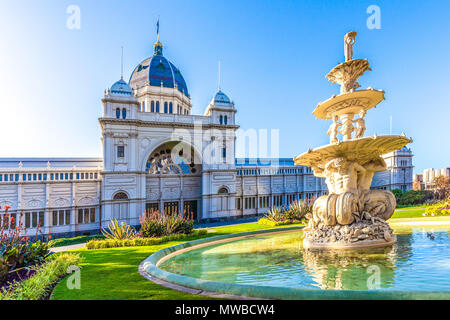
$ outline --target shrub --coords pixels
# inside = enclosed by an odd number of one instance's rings
[[[271,207],[273,208],[269,209],[267,213],[264,217],[265,218],[268,220],[275,222],[277,222],[285,220],[285,217],[283,213],[282,214],[282,209],[279,207]]]
[[[135,237],[136,236],[136,232],[134,228],[128,225],[124,222],[123,221],[120,225],[116,219],[112,220],[111,220],[109,225],[108,226],[108,230],[104,229],[102,230],[102,234],[108,239],[114,239],[118,240],[131,239]]]
[[[148,214],[144,212],[144,213],[140,220],[141,226],[140,233],[142,237],[159,237],[167,235],[176,234],[187,234],[192,233],[194,225],[194,220],[190,217],[184,216],[180,214],[162,214],[158,211],[155,211]]]
[[[287,209],[278,207],[272,207],[267,213],[264,217],[266,219],[273,222],[296,221],[300,221],[306,219],[307,214],[312,212],[313,205],[305,201],[300,201],[294,200]]]
[[[118,240],[104,239],[106,240],[92,240],[87,243],[85,248],[89,250],[94,249],[99,249],[121,247],[146,246],[158,245],[167,242],[172,241],[187,240],[194,239],[200,236],[203,236],[207,234],[207,229],[200,229],[202,230],[197,230],[190,234],[175,234],[159,237],[145,238],[141,238],[137,237],[132,239]]]
[[[21,236],[21,233],[25,233],[25,229],[22,224],[16,225],[16,220],[8,214],[9,206],[5,206],[5,213],[3,216],[3,221],[0,221],[0,287],[5,286],[8,279],[18,275],[26,271],[30,271],[31,267],[43,263],[46,257],[50,254],[51,242],[45,241],[41,233],[41,239],[34,242],[30,241],[29,237],[25,237]],[[36,232],[36,237],[38,239],[39,225]]]
[[[296,220],[291,220],[277,221],[273,221],[266,218],[262,218],[258,220],[258,224],[264,225],[268,226],[273,227],[279,226],[292,224],[296,223],[300,223],[302,221]]]
[[[446,199],[431,205],[427,206],[425,210],[425,215],[437,216],[438,215],[450,215],[450,198]]]
[[[80,264],[81,259],[78,254],[68,253],[61,253],[53,256],[45,263],[35,268],[36,272],[32,277],[20,282],[16,282],[7,290],[0,291],[0,300],[37,300],[42,299],[48,296],[54,284],[62,277],[66,274],[69,266]]]
[[[285,218],[289,220],[304,220],[306,215],[309,213],[312,213],[313,204],[312,203],[310,204],[306,201],[301,201],[294,200],[290,205],[288,209],[284,213]]]
[[[422,204],[425,203],[433,197],[433,196],[432,192],[424,190],[411,190],[403,192],[402,190],[398,189],[393,189],[392,192],[396,198],[397,202],[398,205],[402,206]]]

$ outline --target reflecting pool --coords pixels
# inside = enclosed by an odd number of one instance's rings
[[[241,284],[281,287],[356,290],[378,289],[416,291],[450,291],[450,226],[422,227],[394,227],[399,242],[390,248],[376,248],[354,251],[311,251],[302,249],[302,232],[298,230],[284,233],[270,234],[237,240],[195,249],[175,256],[163,262],[159,267],[166,271],[200,279]]]

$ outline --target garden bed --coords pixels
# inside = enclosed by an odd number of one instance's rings
[[[100,249],[120,247],[150,246],[157,245],[171,241],[190,240],[199,236],[206,235],[208,230],[202,229],[200,230],[196,230],[189,234],[176,234],[159,237],[154,237],[142,238],[138,237],[131,239],[114,239],[92,240],[86,243],[86,249],[90,250],[95,249]]]

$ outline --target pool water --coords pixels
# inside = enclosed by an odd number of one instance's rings
[[[403,227],[395,230],[399,242],[390,248],[369,249],[354,251],[309,251],[302,248],[302,231],[296,231],[258,236],[209,246],[189,251],[175,256],[163,262],[159,267],[169,272],[207,280],[242,284],[280,287],[353,290],[381,289],[390,290],[425,291],[450,291],[450,226],[431,227]]]

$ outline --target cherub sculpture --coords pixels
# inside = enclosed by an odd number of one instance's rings
[[[353,125],[353,121],[351,118],[347,118],[343,121],[341,131],[340,129],[339,133],[342,133],[344,142],[345,141],[353,139],[352,138],[352,133],[355,129]]]
[[[330,144],[334,144],[339,142],[337,135],[339,132],[339,128],[342,124],[338,122],[338,116],[335,115],[333,118],[333,122],[330,126],[328,131],[327,134],[330,135]]]
[[[359,113],[359,118],[353,121],[356,125],[355,136],[355,138],[362,138],[364,135],[366,129],[365,125],[365,121],[364,118],[366,114],[366,112],[363,108]]]

